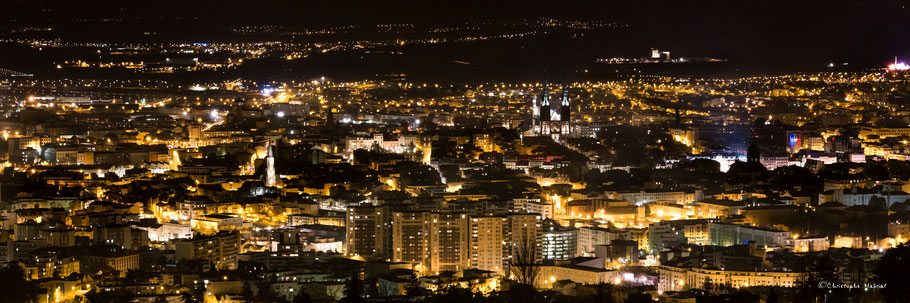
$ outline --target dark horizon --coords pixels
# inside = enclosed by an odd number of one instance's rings
[[[500,1],[493,3],[478,1],[400,1],[392,3],[379,3],[364,1],[328,1],[309,3],[294,1],[159,1],[149,2],[95,1],[88,3],[29,1],[0,3],[0,11],[9,16],[0,21],[8,29],[30,26],[51,26],[55,31],[46,34],[48,39],[60,39],[65,42],[217,42],[282,40],[288,37],[237,35],[230,30],[249,25],[279,25],[294,29],[321,29],[354,24],[369,29],[377,24],[414,23],[416,35],[423,29],[477,22],[507,23],[542,18],[611,22],[628,27],[577,31],[585,34],[573,40],[559,34],[512,43],[476,42],[462,48],[476,48],[484,51],[469,50],[462,59],[459,54],[445,55],[449,47],[415,49],[420,55],[381,64],[425,66],[445,61],[496,61],[503,52],[525,59],[513,64],[518,68],[527,64],[575,69],[591,69],[591,58],[642,55],[650,48],[664,49],[683,56],[728,58],[731,64],[708,76],[768,75],[822,71],[829,62],[850,70],[883,67],[895,57],[910,58],[910,41],[905,34],[910,24],[906,1],[801,1],[794,4],[787,1],[701,1],[694,3],[667,0],[645,1],[560,1]],[[358,65],[357,60],[330,57],[306,58],[307,73],[319,74],[334,73],[326,65],[345,64]],[[503,77],[495,72],[498,68],[471,70],[469,77],[479,77],[490,81],[528,78],[524,75]],[[373,69],[337,76],[349,79],[374,77]],[[0,58],[0,67],[22,63],[15,58]],[[441,73],[460,73],[460,69],[441,66]],[[17,38],[22,33],[8,33],[0,37]],[[374,35],[367,32],[357,37],[370,39]],[[425,71],[409,71],[413,74],[433,73]],[[356,37],[333,37],[341,41]]]

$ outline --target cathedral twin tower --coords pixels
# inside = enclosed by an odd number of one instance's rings
[[[532,98],[533,106],[533,120],[532,122],[533,132],[539,135],[551,135],[555,139],[559,139],[560,136],[567,136],[572,133],[571,114],[571,108],[568,95],[568,88],[565,75],[564,77],[561,102],[559,106],[555,108],[549,104],[549,89],[545,69],[545,76],[542,95],[539,103],[537,97]]]

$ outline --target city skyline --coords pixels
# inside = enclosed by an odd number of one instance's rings
[[[910,82],[907,1],[617,1],[323,1],[109,1],[69,2],[21,0],[0,3],[0,254],[0,302],[77,303],[106,302],[166,303],[619,302],[910,302],[910,245]]]

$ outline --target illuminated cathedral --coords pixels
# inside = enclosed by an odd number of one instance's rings
[[[554,140],[558,140],[562,137],[567,137],[571,135],[573,131],[573,125],[571,119],[571,107],[569,99],[567,82],[565,76],[563,83],[561,101],[557,107],[550,104],[550,96],[546,73],[545,71],[543,90],[540,98],[534,97],[532,101],[533,114],[531,131],[533,135],[550,135]]]

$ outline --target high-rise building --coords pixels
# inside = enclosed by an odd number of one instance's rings
[[[475,268],[505,274],[509,273],[509,264],[517,259],[525,259],[525,262],[539,262],[541,258],[541,237],[540,214],[511,214],[504,216],[486,216],[471,218],[472,237],[471,266]]]
[[[542,233],[541,249],[542,253],[542,258],[548,260],[567,260],[575,257],[577,252],[578,230],[571,227],[553,226],[545,227]]]
[[[346,255],[371,260],[383,260],[392,257],[392,239],[391,235],[392,217],[390,206],[358,206],[349,208],[346,215]]]
[[[502,274],[506,273],[504,265],[508,255],[506,249],[504,237],[507,223],[506,217],[494,216],[482,216],[471,219],[471,228],[472,232],[471,245],[471,267],[478,269],[490,271]]]
[[[392,261],[397,262],[405,262],[421,264],[426,264],[429,256],[429,212],[406,211],[408,212],[394,212],[392,223],[392,242],[393,250]]]
[[[507,232],[510,249],[510,256],[514,257],[516,249],[525,249],[531,253],[532,249],[535,261],[539,261],[541,258],[540,250],[541,236],[541,216],[538,214],[509,214],[507,217]]]
[[[392,226],[392,261],[413,263],[419,265],[418,269],[435,274],[442,271],[457,271],[471,267],[470,258],[470,248],[471,236],[469,218],[466,214],[457,212],[395,211],[393,215]]]
[[[471,235],[470,219],[465,213],[451,212],[439,212],[430,214],[430,247],[429,270],[433,272],[448,271],[456,271],[470,267],[470,257]]]

